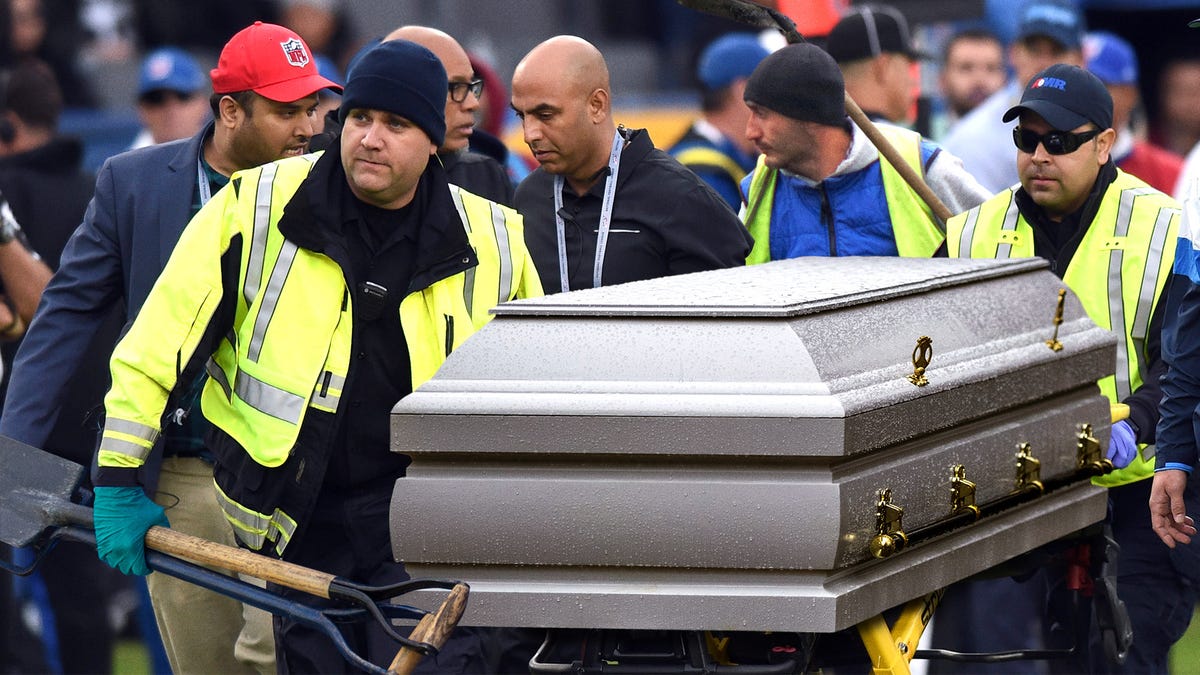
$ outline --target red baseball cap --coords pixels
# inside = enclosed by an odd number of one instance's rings
[[[251,90],[266,98],[281,102],[291,102],[308,96],[326,87],[340,92],[342,87],[321,76],[307,45],[296,33],[282,26],[256,21],[254,24],[240,31],[229,40],[221,51],[217,67],[210,72],[214,93],[221,94]]]

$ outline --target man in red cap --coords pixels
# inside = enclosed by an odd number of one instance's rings
[[[126,152],[109,159],[99,171],[95,194],[82,223],[65,248],[58,271],[45,291],[39,310],[15,361],[0,433],[35,446],[43,446],[60,410],[73,374],[83,368],[104,368],[104,364],[86,363],[83,353],[114,305],[124,304],[127,323],[137,314],[189,219],[228,182],[232,172],[307,152],[319,90],[337,86],[319,75],[315,61],[301,37],[284,27],[258,22],[233,36],[222,51],[217,68],[211,71],[213,122],[192,138]],[[199,376],[178,383],[171,395],[162,433],[135,480],[110,480],[111,470],[101,467],[96,474],[96,531],[101,551],[130,534],[131,517],[104,517],[154,505],[147,494],[167,508],[174,529],[231,545],[235,542],[212,491],[212,457],[203,439],[207,425],[198,410]],[[155,615],[174,673],[267,673],[275,670],[270,614],[160,574],[147,578]]]

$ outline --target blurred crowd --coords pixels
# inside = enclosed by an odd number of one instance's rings
[[[255,19],[287,25],[304,37],[328,75],[341,73],[360,46],[383,35],[358,21],[351,4],[341,0],[214,0],[205,4],[173,0],[6,0],[0,19],[0,67],[35,57],[53,70],[72,131],[82,126],[86,167],[94,170],[115,147],[99,128],[101,119],[72,115],[76,110],[125,114],[136,107],[141,128],[137,145],[151,137],[146,127],[176,124],[175,132],[160,131],[157,139],[185,136],[203,106],[198,103],[176,116],[175,108],[208,86],[202,81],[226,38]],[[922,58],[914,60],[911,105],[903,123],[935,140],[942,141],[965,114],[1006,83],[1011,87],[1023,74],[1010,51],[1015,22],[999,0],[977,3],[903,3]],[[1200,46],[1169,36],[1154,42],[1146,22],[1175,15],[1180,4],[1167,0],[1150,6],[1076,0],[1082,10],[1094,3],[1097,26],[1123,44],[1104,56],[1114,66],[1124,66],[1122,107],[1128,108],[1128,125],[1136,137],[1182,157],[1200,138]],[[701,86],[703,75],[694,68],[703,48],[720,35],[745,29],[728,20],[697,12],[670,0],[649,2],[599,2],[596,37],[618,44],[638,43],[653,51],[655,68],[649,91],[619,92],[634,108],[657,109],[670,105],[687,114],[685,93]],[[481,127],[502,138],[516,123],[502,97],[512,64],[496,62],[494,44],[512,36],[487,36],[464,42],[481,75],[490,80],[479,113]],[[839,14],[852,4],[850,0],[762,0],[791,16],[808,39],[821,44]],[[135,87],[136,73],[122,64],[149,63],[150,56],[165,48],[179,67],[200,72],[195,84],[179,78],[154,90],[145,78]],[[396,16],[432,14],[416,2],[397,7]],[[761,40],[772,49],[783,43],[778,36],[764,35]],[[662,138],[658,141],[666,146],[676,139]],[[161,56],[156,67],[167,67]]]
[[[830,0],[822,3],[767,0],[836,61],[846,91],[872,121],[922,135],[915,144],[935,189],[944,190],[955,214],[1019,183],[1010,123],[1000,117],[1019,102],[1032,77],[1056,63],[1076,64],[1097,77],[1112,97],[1113,158],[1117,166],[1166,195],[1181,199],[1190,180],[1200,173],[1200,30],[1194,37],[1155,44],[1141,27],[1122,32],[1111,6],[1092,14],[1076,4],[1078,22],[1012,25],[991,1],[935,16],[910,14],[912,2],[895,7]],[[0,5],[0,189],[24,231],[31,269],[53,272],[94,195],[98,165],[109,157],[90,145],[109,114],[136,116],[136,130],[112,152],[192,138],[214,119],[210,71],[229,38],[257,20],[288,27],[304,39],[322,78],[342,86],[356,57],[400,24],[367,27],[356,21],[350,0],[1,0]],[[770,130],[755,130],[746,84],[757,67],[784,45],[778,33],[762,33],[667,2],[604,2],[600,35],[583,35],[599,45],[639,39],[655,51],[658,89],[634,97],[644,108],[658,108],[657,92],[689,123],[674,136],[652,139],[729,203],[729,221],[739,214],[760,243],[770,236],[754,229],[753,175]],[[97,672],[121,632],[146,640],[154,672],[169,672],[142,580],[118,574],[95,559],[94,551],[66,551],[14,585],[0,573],[0,651],[0,672]],[[494,193],[482,195],[527,214],[530,197],[518,187],[540,164],[520,137],[525,111],[514,101],[512,68],[464,40],[471,78],[450,87],[451,102],[465,103],[467,121],[450,127],[437,154],[449,172],[482,170],[465,152],[486,155],[500,167],[487,176]],[[63,427],[44,447],[89,465],[101,422],[94,406],[108,385],[105,371],[75,374],[62,408],[87,423]],[[14,298],[0,318],[3,364],[11,364],[37,298]],[[319,91],[312,138],[337,138],[339,92],[327,87]],[[90,345],[96,363],[104,361],[122,327],[125,307],[116,307]],[[127,100],[114,100],[110,74],[131,63]],[[1167,11],[1162,33],[1187,33],[1175,12]],[[769,102],[778,110],[800,104],[773,90]],[[840,128],[846,146],[836,160],[851,157],[855,134]],[[764,259],[813,254],[756,250]],[[65,608],[85,604],[102,612],[79,616]],[[102,636],[64,646],[64,638],[84,634]],[[694,97],[695,106],[679,108],[680,91]],[[1093,15],[1106,29],[1085,30]],[[547,292],[559,281],[542,275]],[[909,254],[903,249],[867,254]],[[76,571],[90,559],[86,577]],[[61,122],[73,114],[71,130]],[[15,281],[3,284],[13,296]]]

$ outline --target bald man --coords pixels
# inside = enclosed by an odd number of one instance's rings
[[[475,73],[466,51],[454,37],[440,30],[425,26],[407,25],[396,29],[385,37],[384,41],[401,39],[410,41],[429,49],[441,61],[447,72],[449,86],[445,109],[446,130],[445,141],[437,150],[450,182],[490,200],[507,205],[513,205],[513,185],[500,161],[494,157],[469,150],[473,136],[482,133],[474,128],[484,81]]]
[[[518,185],[515,205],[525,218],[526,240],[546,292],[566,291],[744,264],[752,240],[727,203],[704,182],[664,152],[655,148],[646,131],[618,128],[613,120],[608,68],[601,53],[587,41],[574,36],[557,36],[538,45],[519,62],[512,79],[512,105],[522,123],[524,139],[540,166]]]

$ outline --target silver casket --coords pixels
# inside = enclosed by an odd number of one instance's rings
[[[472,592],[462,624],[530,627],[833,632],[1102,520],[1106,494],[1086,479],[1108,440],[1111,411],[1095,382],[1114,371],[1116,338],[1090,321],[1077,300],[1039,259],[1005,261],[878,258],[806,258],[579,291],[502,305],[489,325],[454,352],[434,378],[394,407],[391,447],[413,458],[406,477],[397,481],[391,508],[392,549],[413,575],[468,580]]]

